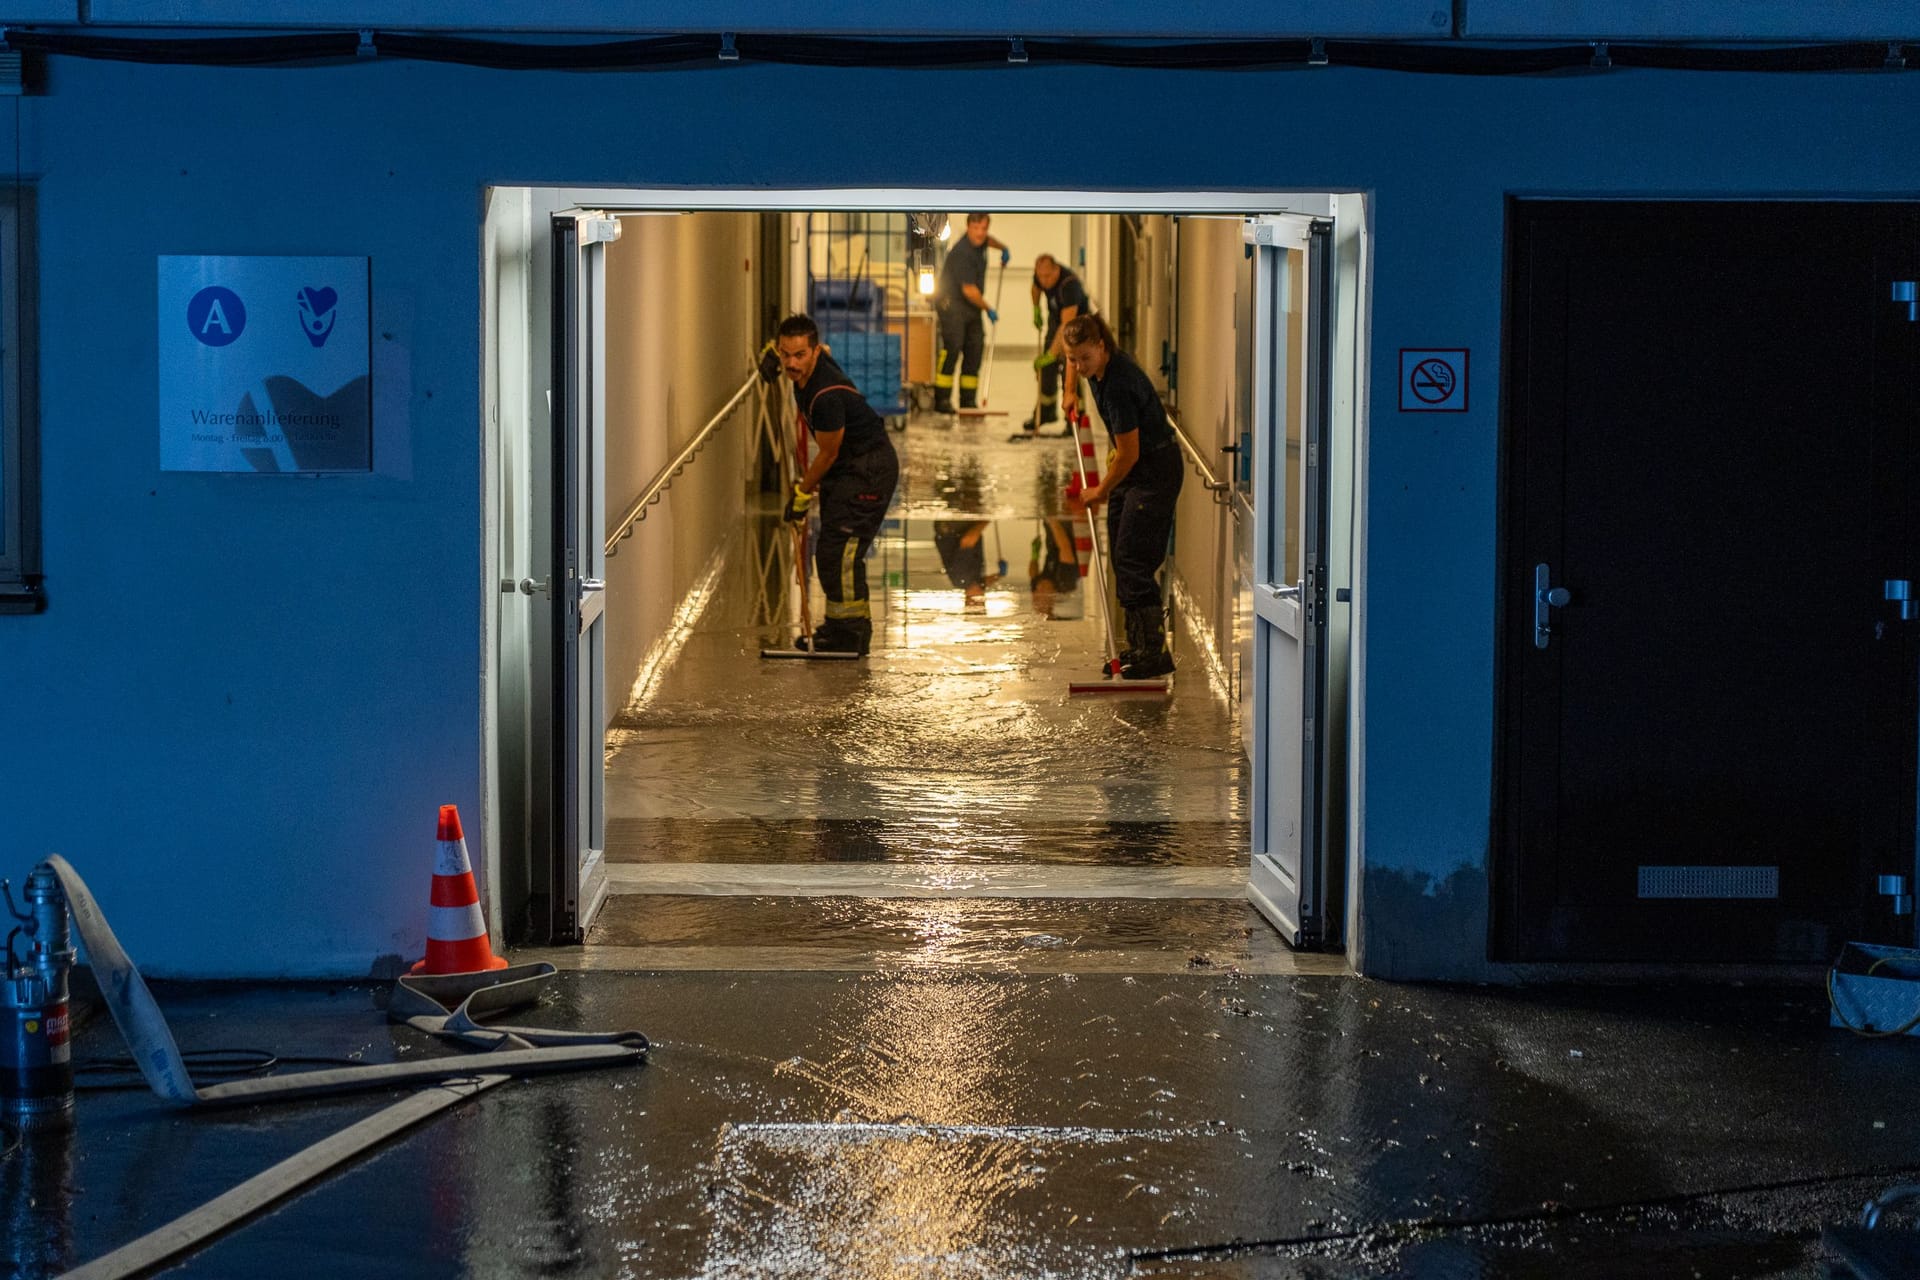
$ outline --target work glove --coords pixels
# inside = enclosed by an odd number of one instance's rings
[[[796,483],[782,515],[785,521],[797,523],[803,522],[807,519],[813,496],[805,491]]]
[[[1055,352],[1048,350],[1035,357],[1033,367],[1037,372],[1057,363],[1058,357]]]
[[[1011,257],[1010,249],[1002,247],[1000,257],[1000,263],[1003,268],[1009,265]]]
[[[765,382],[771,384],[777,382],[781,373],[781,361],[773,341],[768,341],[761,351],[757,368],[760,378]]]
[[[1032,316],[1033,324],[1036,329],[1040,329],[1044,327],[1044,315],[1042,305],[1038,303],[1033,304]]]
[[[989,322],[996,324],[998,318],[996,309],[991,308],[987,308],[985,314]]]

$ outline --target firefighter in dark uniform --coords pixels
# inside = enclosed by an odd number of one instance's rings
[[[988,234],[991,218],[986,212],[967,214],[965,235],[947,252],[934,302],[939,320],[941,352],[935,379],[935,410],[946,414],[954,411],[953,394],[957,364],[960,395],[959,408],[975,408],[985,335],[983,319],[997,323],[997,313],[990,306],[984,294],[989,249],[999,249],[1003,269],[1011,257],[1009,249]]]
[[[1079,595],[1081,572],[1073,527],[1069,520],[1058,515],[1043,518],[1041,532],[1034,538],[1028,567],[1032,605],[1036,612],[1048,618],[1075,619],[1083,616]]]
[[[1090,509],[1107,502],[1107,533],[1118,601],[1123,608],[1129,649],[1121,656],[1121,677],[1135,679],[1163,676],[1175,668],[1167,647],[1158,576],[1167,553],[1185,470],[1179,446],[1156,389],[1136,361],[1119,347],[1109,327],[1097,313],[1089,313],[1071,321],[1062,329],[1066,353],[1071,366],[1089,380],[1096,405],[1113,442],[1106,474],[1081,498]]]
[[[825,619],[809,639],[814,651],[869,652],[872,628],[865,559],[891,505],[900,467],[882,418],[868,405],[850,379],[820,344],[819,329],[807,315],[792,315],[780,324],[775,344],[782,372],[794,383],[801,430],[809,433],[816,450],[787,500],[785,519],[804,522],[817,494],[821,520],[815,555],[825,602]]]
[[[1092,310],[1090,298],[1076,273],[1060,264],[1052,255],[1042,253],[1036,261],[1031,290],[1036,330],[1043,322],[1042,297],[1045,301],[1045,333],[1034,366],[1040,376],[1040,400],[1037,418],[1030,417],[1023,427],[1027,433],[1037,433],[1040,426],[1057,421],[1059,417],[1060,389],[1065,353],[1060,333],[1064,325],[1073,319]],[[1066,399],[1069,412],[1073,409],[1076,397],[1075,379],[1069,375]]]

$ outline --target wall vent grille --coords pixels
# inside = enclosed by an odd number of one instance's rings
[[[1642,899],[1778,899],[1778,866],[1727,866],[1643,865],[1638,868],[1638,896]]]

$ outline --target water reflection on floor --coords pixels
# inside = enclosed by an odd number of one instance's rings
[[[708,604],[679,649],[609,728],[606,850],[609,864],[687,864],[703,873],[702,896],[665,897],[628,886],[607,908],[593,941],[616,947],[709,950],[742,941],[845,952],[850,936],[869,954],[931,950],[924,932],[881,899],[831,898],[833,905],[751,896],[751,884],[728,885],[729,868],[858,863],[934,869],[968,865],[1232,869],[1246,864],[1246,767],[1227,700],[1210,687],[1198,660],[1186,664],[1167,695],[1069,695],[1069,681],[1099,680],[1103,651],[1101,605],[1077,566],[1087,558],[1067,492],[1076,452],[1070,440],[1008,440],[1025,414],[960,420],[918,414],[894,441],[902,456],[901,490],[867,567],[875,609],[874,652],[863,662],[764,661],[760,649],[790,645],[799,621],[791,532],[769,508],[747,519]],[[1168,899],[1127,903],[1124,944],[1081,922],[1067,931],[1089,951],[1245,954],[1258,920],[1242,902]],[[939,949],[957,961],[990,958],[1052,932],[1045,898],[957,905],[941,931],[972,931],[972,945]],[[1023,370],[1002,363],[996,381],[1016,386]],[[811,594],[812,617],[822,616],[817,583]]]

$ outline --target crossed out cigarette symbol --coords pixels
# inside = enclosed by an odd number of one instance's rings
[[[1424,403],[1437,404],[1444,402],[1452,395],[1456,384],[1456,374],[1450,363],[1443,360],[1430,358],[1422,361],[1414,367],[1410,376],[1410,385],[1414,395]]]

